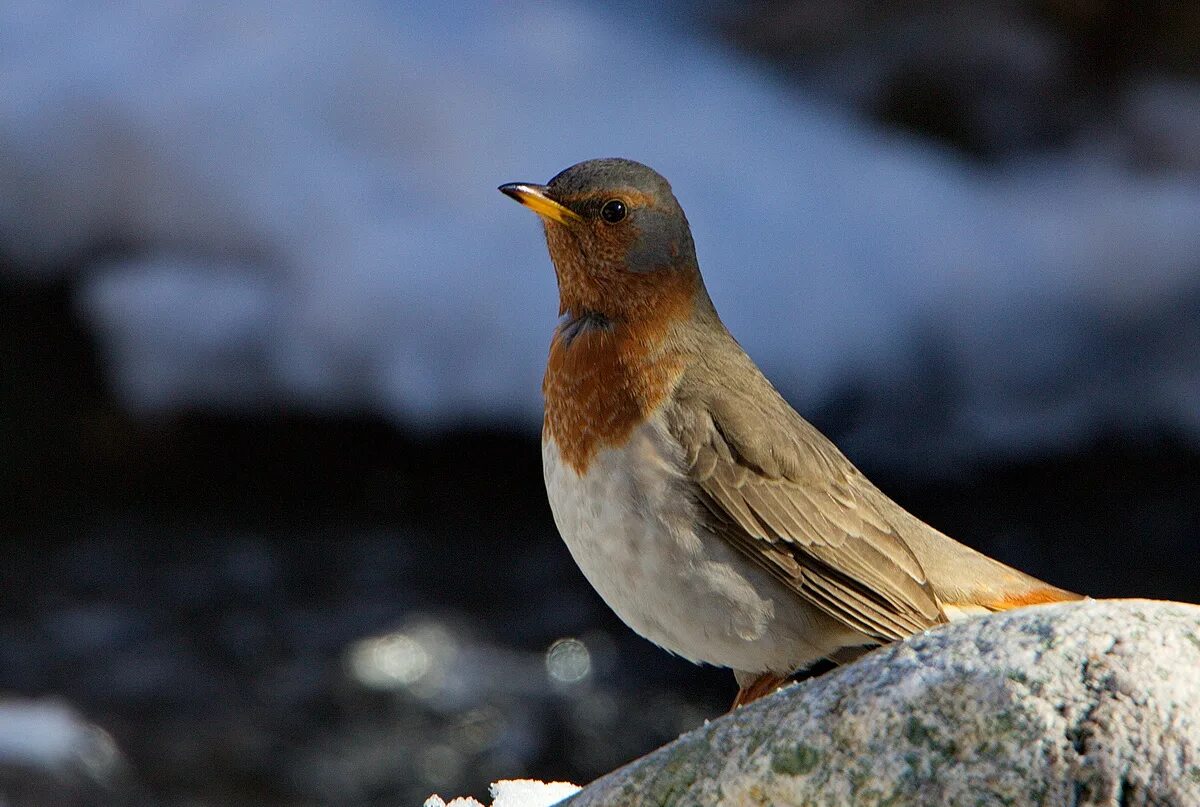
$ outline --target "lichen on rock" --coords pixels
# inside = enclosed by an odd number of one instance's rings
[[[935,629],[871,653],[854,664],[789,688],[689,733],[673,743],[598,780],[569,801],[570,807],[609,805],[1119,805],[1200,805],[1200,607],[1176,603],[1091,600],[1004,612]]]

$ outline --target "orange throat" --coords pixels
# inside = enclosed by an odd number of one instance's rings
[[[695,289],[695,282],[685,277],[668,280],[652,294],[657,299],[640,301],[626,297],[623,304],[645,302],[635,319],[617,318],[595,327],[584,327],[568,337],[563,326],[556,330],[552,341],[543,386],[545,404],[543,440],[553,440],[564,463],[582,477],[599,450],[620,445],[661,406],[673,390],[687,363],[684,352],[671,347],[670,333],[673,327],[691,315]]]

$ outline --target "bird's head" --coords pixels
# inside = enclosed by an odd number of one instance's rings
[[[560,297],[560,312],[572,316],[599,316],[612,321],[688,315],[703,290],[688,222],[666,179],[645,165],[626,159],[608,158],[585,161],[562,171],[545,185],[521,183],[505,184],[498,189],[536,212],[543,219],[550,255],[556,271]]]

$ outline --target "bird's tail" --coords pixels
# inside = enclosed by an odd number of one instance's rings
[[[1039,587],[1018,589],[1014,591],[990,593],[972,597],[959,602],[941,602],[943,610],[951,621],[983,614],[1014,609],[1029,606],[1086,599],[1086,596],[1044,584]]]
[[[1043,587],[1007,594],[992,600],[985,600],[982,604],[990,610],[995,611],[1007,610],[1032,605],[1045,604],[1057,602],[1083,600],[1086,596],[1049,585]]]
[[[1085,599],[1082,595],[1052,585],[989,557],[949,537],[906,513],[904,538],[925,570],[932,589],[950,620],[986,613],[1044,604]]]

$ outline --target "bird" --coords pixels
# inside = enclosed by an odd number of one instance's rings
[[[881,492],[832,442],[792,408],[751,359],[721,321],[701,277],[690,225],[667,180],[648,166],[621,157],[578,162],[543,184],[509,182],[498,189],[540,216],[557,281],[560,320],[552,335],[543,383],[543,478],[556,527],[579,568],[607,605],[636,633],[685,660],[731,669],[739,688],[732,709],[756,701],[824,660],[845,664],[870,650],[951,621],[1006,609],[1084,598],[998,562],[929,526]]]

